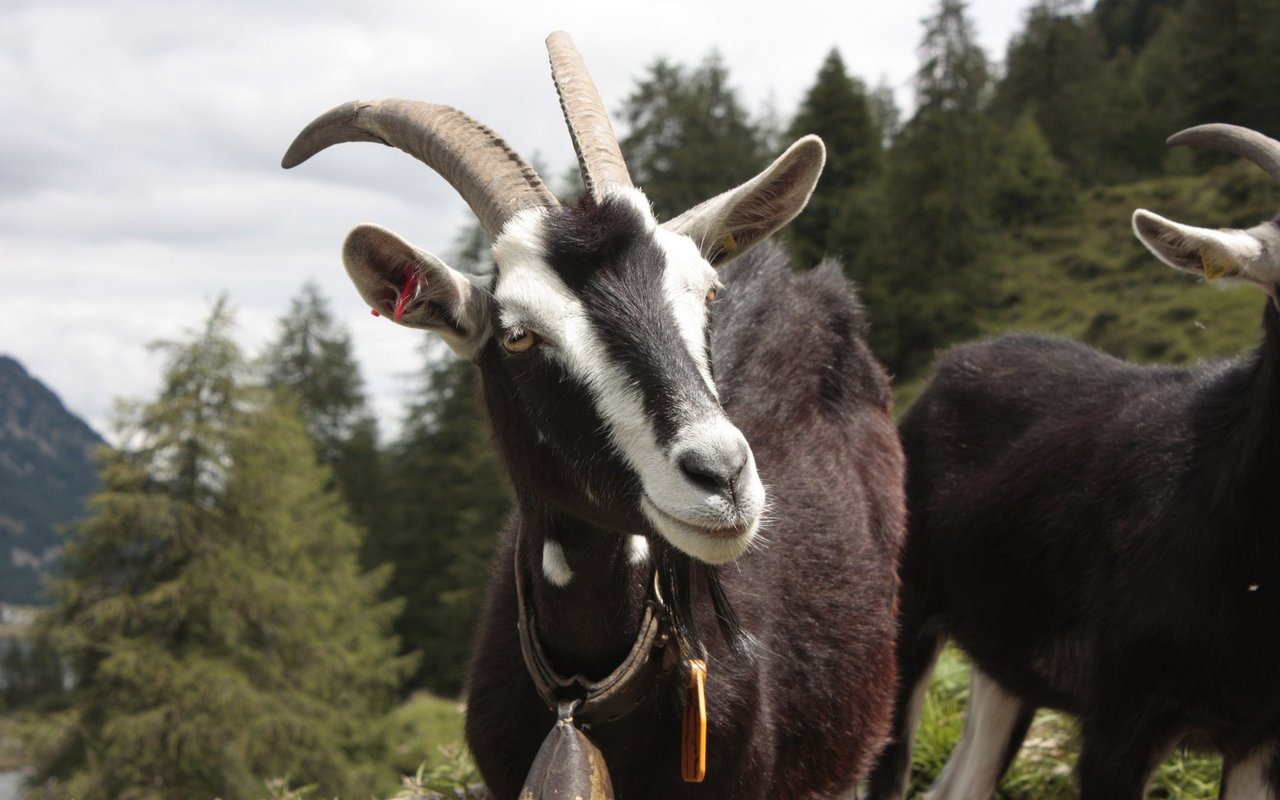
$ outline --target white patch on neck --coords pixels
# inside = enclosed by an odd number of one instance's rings
[[[573,574],[567,562],[562,545],[558,542],[547,538],[543,543],[542,560],[542,568],[544,576],[553,585],[560,588],[566,587],[572,579]]]
[[[630,564],[637,567],[646,564],[649,559],[650,552],[648,539],[644,536],[640,535],[631,535],[629,541],[629,555],[628,559]]]

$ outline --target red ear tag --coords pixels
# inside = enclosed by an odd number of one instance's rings
[[[394,312],[394,319],[397,323],[402,321],[408,303],[413,297],[420,281],[420,277],[416,270],[411,269],[407,272],[405,284],[398,297]]]
[[[381,316],[380,312],[375,309],[370,309],[370,311],[371,315],[375,317],[380,317]]]

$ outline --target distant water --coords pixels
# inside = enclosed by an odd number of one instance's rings
[[[22,796],[22,782],[25,777],[25,773],[21,771],[8,771],[6,772],[0,772],[0,800],[21,800]]]

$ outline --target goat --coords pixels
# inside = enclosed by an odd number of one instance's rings
[[[891,420],[888,378],[865,345],[863,311],[835,265],[793,275],[778,247],[761,243],[805,206],[826,158],[818,137],[803,137],[758,176],[660,225],[630,177],[600,99],[567,35],[548,38],[553,74],[588,192],[577,207],[561,206],[531,169],[494,134],[454,109],[396,100],[345,104],[319,117],[301,133],[283,160],[286,168],[339,141],[379,141],[407,151],[448,179],[494,238],[492,275],[465,276],[379,227],[359,225],[344,245],[344,264],[362,296],[382,317],[436,333],[479,369],[482,399],[515,494],[515,509],[498,555],[468,676],[466,737],[483,778],[497,799],[536,796],[540,786],[521,789],[549,729],[579,725],[603,755],[617,797],[817,798],[852,790],[887,735],[895,678],[896,561],[905,528],[901,449]],[[684,685],[695,674],[682,630],[711,627],[731,608],[755,641],[735,650],[719,639],[694,646],[707,648],[705,775],[683,775],[682,714],[693,713]],[[678,553],[705,566],[732,563],[718,584],[673,581],[686,597],[662,597],[654,567],[662,553]],[[603,691],[624,670],[626,688]],[[686,625],[671,623],[686,603]],[[598,783],[582,794],[606,796]]]
[[[969,712],[960,742],[928,796],[932,798],[988,798],[1016,753],[1038,706],[1077,713],[1084,736],[1076,772],[1082,798],[1141,798],[1153,770],[1179,741],[1215,748],[1224,755],[1223,797],[1280,797],[1280,539],[1274,535],[1280,512],[1280,322],[1276,304],[1280,277],[1280,225],[1274,220],[1244,231],[1195,229],[1138,209],[1132,219],[1136,235],[1158,258],[1177,269],[1210,280],[1226,276],[1260,287],[1267,296],[1261,345],[1250,358],[1185,368],[1131,365],[1070,341],[1018,333],[952,349],[899,426],[908,460],[909,531],[901,566],[903,586],[895,740],[882,756],[871,777],[872,798],[904,798],[915,726],[931,667],[946,636],[954,639],[973,661]],[[1208,125],[1176,133],[1168,143],[1216,147],[1246,157],[1280,181],[1280,143],[1234,126]]]

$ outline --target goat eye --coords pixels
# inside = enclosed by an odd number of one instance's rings
[[[712,286],[707,291],[705,297],[707,305],[711,303],[718,297],[718,292],[716,287]]]
[[[506,334],[502,340],[502,345],[504,349],[511,353],[521,353],[526,351],[533,347],[539,337],[531,331],[526,329],[516,329]]]

